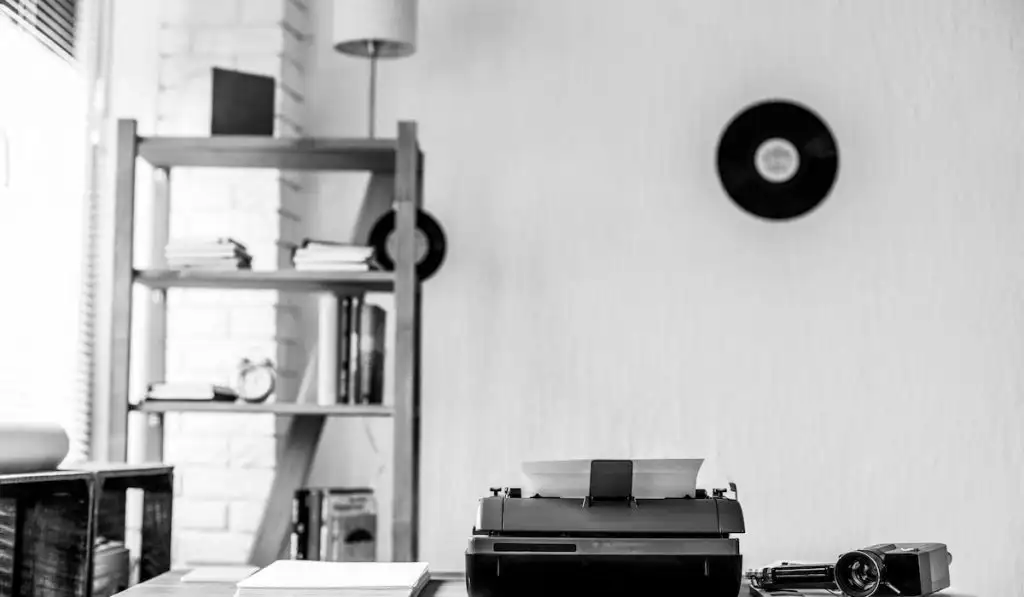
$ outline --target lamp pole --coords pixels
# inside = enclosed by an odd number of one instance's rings
[[[375,137],[375,109],[376,97],[377,75],[377,65],[379,49],[377,40],[367,40],[367,49],[370,60],[370,77],[368,105],[368,131],[370,139]]]

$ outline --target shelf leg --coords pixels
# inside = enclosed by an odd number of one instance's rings
[[[115,199],[113,231],[113,263],[109,300],[112,304],[108,353],[98,355],[97,371],[108,372],[107,387],[98,393],[94,405],[91,454],[97,459],[113,462],[126,462],[128,449],[127,435],[130,382],[131,329],[135,185],[137,150],[138,143],[136,122],[132,120],[119,120],[117,131]]]
[[[393,561],[414,561],[418,560],[419,492],[420,386],[419,374],[420,364],[420,285],[415,266],[416,219],[420,205],[419,191],[420,183],[419,151],[415,123],[401,122],[399,128],[397,167],[395,181],[395,196],[397,256],[395,271],[395,280],[394,433]]]

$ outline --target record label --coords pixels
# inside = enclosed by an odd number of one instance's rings
[[[755,164],[759,173],[763,178],[773,183],[781,183],[790,180],[796,173],[799,167],[799,154],[795,146],[786,139],[774,138],[764,142],[759,146],[755,155]]]
[[[718,174],[725,191],[739,207],[756,216],[773,220],[784,220],[799,217],[815,209],[830,193],[838,174],[838,151],[833,135],[822,119],[805,107],[790,101],[774,100],[751,105],[729,123],[720,140],[717,155]]]

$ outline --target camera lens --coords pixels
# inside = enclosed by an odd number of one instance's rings
[[[835,566],[835,581],[841,591],[850,597],[871,597],[876,593],[881,584],[884,566],[878,555],[868,551],[854,551],[842,555],[838,560]]]

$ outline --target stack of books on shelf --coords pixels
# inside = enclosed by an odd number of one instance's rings
[[[293,254],[293,265],[296,270],[309,271],[367,271],[373,268],[373,258],[374,252],[372,247],[325,241],[305,239]]]
[[[236,597],[282,596],[301,597],[329,596],[340,597],[372,596],[377,597],[416,597],[428,583],[430,576],[428,566],[425,562],[335,562],[288,560],[278,560],[236,584]]]
[[[179,270],[250,270],[252,259],[244,245],[230,238],[217,238],[215,239],[189,239],[172,241],[165,248],[165,258],[169,268]]]
[[[342,404],[365,404],[378,405],[383,403],[385,334],[386,328],[386,311],[378,305],[368,303],[360,296],[341,297],[339,308],[339,330],[337,355],[339,359],[338,402]]]

